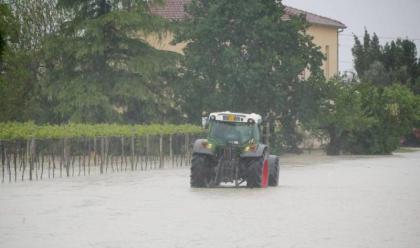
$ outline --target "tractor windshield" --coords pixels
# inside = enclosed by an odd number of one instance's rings
[[[255,124],[242,123],[232,122],[226,122],[212,121],[210,124],[210,131],[209,138],[221,143],[233,142],[237,141],[238,143],[242,145],[249,142],[252,138],[258,143],[260,138],[258,126]]]

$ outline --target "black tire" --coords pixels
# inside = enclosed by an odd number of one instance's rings
[[[194,154],[192,158],[191,169],[190,179],[190,183],[191,187],[198,188],[208,187],[211,180],[212,171],[209,165],[207,157],[204,155]]]
[[[280,173],[279,158],[276,156],[270,156],[269,159],[269,163],[270,169],[268,185],[273,187],[278,186],[279,182],[279,171]]]
[[[252,188],[260,188],[262,185],[262,173],[263,163],[264,161],[262,157],[261,158],[257,158],[250,161],[248,165],[247,176],[247,187]]]

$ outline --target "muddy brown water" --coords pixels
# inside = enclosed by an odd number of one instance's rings
[[[0,185],[0,247],[10,248],[17,247],[143,247],[230,247],[350,247],[411,248],[420,247],[420,151],[387,156],[365,157],[340,157],[332,158],[318,155],[290,156],[283,157],[279,187],[264,189],[228,188],[206,189],[191,189],[188,184],[189,176],[188,168],[63,179],[51,181],[17,183]]]

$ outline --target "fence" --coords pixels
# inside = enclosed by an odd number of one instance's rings
[[[61,177],[81,176],[126,171],[146,170],[188,166],[191,158],[193,141],[201,135],[197,134],[173,134],[171,135],[153,135],[125,137],[68,138],[52,139],[34,139],[0,141],[0,154],[2,170],[2,183],[29,180],[40,180]]]

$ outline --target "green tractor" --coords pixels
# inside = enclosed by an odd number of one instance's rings
[[[279,179],[279,160],[278,156],[270,155],[269,150],[267,145],[261,143],[261,129],[262,119],[260,115],[225,112],[220,112],[216,113],[212,113],[207,117],[203,117],[203,125],[208,131],[208,139],[197,139],[194,144],[190,180],[191,187],[216,187],[223,183],[234,183],[237,188],[246,181],[246,187],[255,188],[264,188],[268,186],[277,186]]]

